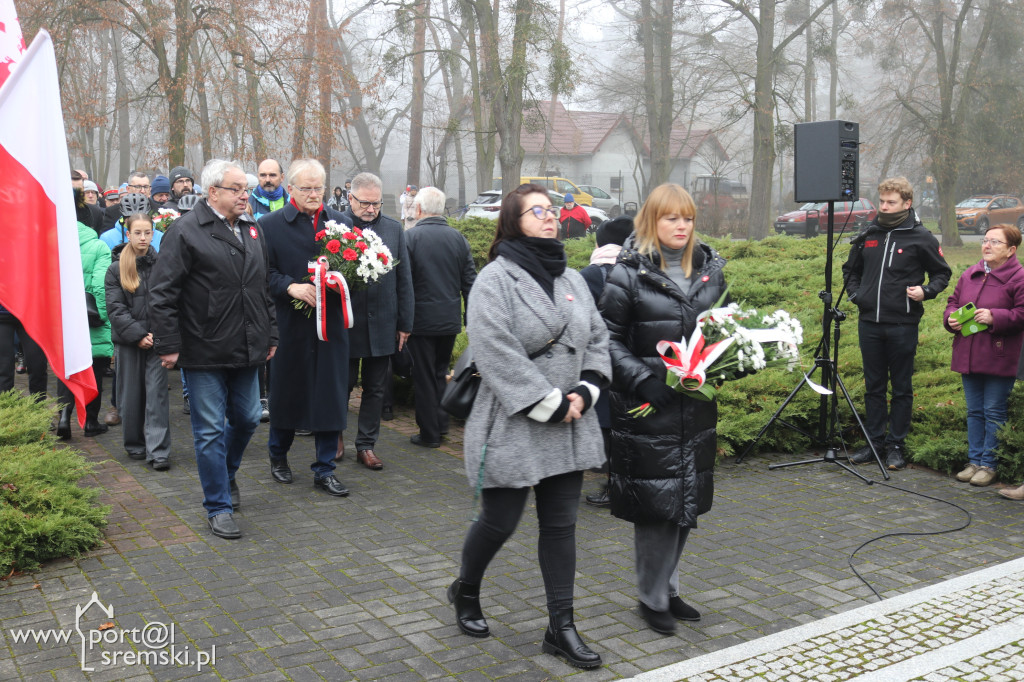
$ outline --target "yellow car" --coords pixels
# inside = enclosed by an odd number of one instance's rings
[[[528,183],[534,183],[545,187],[550,191],[554,191],[564,196],[566,194],[572,194],[576,203],[585,206],[593,206],[593,196],[582,190],[574,183],[566,178],[555,177],[523,176],[519,179],[521,184]],[[502,190],[502,177],[494,178],[493,185],[493,189],[500,191]]]

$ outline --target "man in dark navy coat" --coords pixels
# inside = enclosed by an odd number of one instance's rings
[[[350,492],[335,476],[335,457],[339,436],[347,422],[349,341],[342,314],[342,298],[337,292],[327,290],[325,306],[327,340],[321,341],[317,334],[318,315],[294,308],[293,301],[300,300],[315,310],[316,300],[315,288],[308,280],[308,263],[320,256],[321,248],[315,237],[330,220],[350,226],[352,220],[322,204],[326,172],[316,159],[299,159],[290,164],[287,178],[289,199],[284,207],[261,217],[258,222],[266,234],[269,254],[269,287],[276,309],[279,333],[279,349],[270,368],[270,430],[268,444],[272,476],[278,483],[291,484],[293,480],[287,457],[298,429],[311,431],[315,437],[316,456],[312,466],[314,486],[333,496],[346,497]]]
[[[349,392],[354,387],[361,370],[362,393],[355,444],[358,462],[375,471],[384,467],[374,450],[379,432],[384,393],[390,364],[390,356],[403,347],[413,328],[414,300],[410,265],[406,250],[405,231],[399,222],[381,214],[383,190],[381,179],[372,173],[361,173],[353,178],[349,197],[350,205],[346,214],[357,227],[370,229],[377,233],[397,261],[397,266],[368,288],[352,292],[355,325],[349,332],[350,351]]]

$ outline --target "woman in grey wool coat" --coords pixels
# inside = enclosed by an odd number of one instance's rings
[[[538,554],[550,616],[542,650],[563,657],[575,667],[592,668],[601,665],[600,656],[588,648],[575,630],[573,611],[575,560],[575,525],[584,471],[604,462],[602,439],[596,414],[591,408],[611,375],[607,328],[597,311],[584,279],[567,267],[563,244],[556,239],[558,224],[546,188],[525,183],[504,198],[488,263],[478,275],[468,302],[467,329],[482,382],[465,430],[465,466],[471,486],[481,485],[482,511],[465,538],[459,577],[448,590],[448,597],[455,605],[458,627],[466,634],[479,638],[490,635],[479,601],[480,586],[488,564],[515,529],[533,487],[539,522]]]

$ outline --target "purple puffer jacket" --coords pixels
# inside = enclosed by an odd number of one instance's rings
[[[1024,269],[1015,255],[986,276],[983,261],[973,265],[960,276],[943,315],[943,323],[948,331],[953,332],[948,323],[949,314],[971,301],[978,308],[991,309],[994,320],[987,330],[965,337],[956,331],[953,341],[951,370],[963,374],[986,374],[1000,376],[1016,376],[1018,363],[1024,343]]]

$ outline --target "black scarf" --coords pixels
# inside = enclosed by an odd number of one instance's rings
[[[555,239],[531,237],[521,237],[501,242],[496,247],[497,254],[507,258],[528,272],[553,302],[554,299],[554,279],[564,273],[567,261],[563,243]]]

